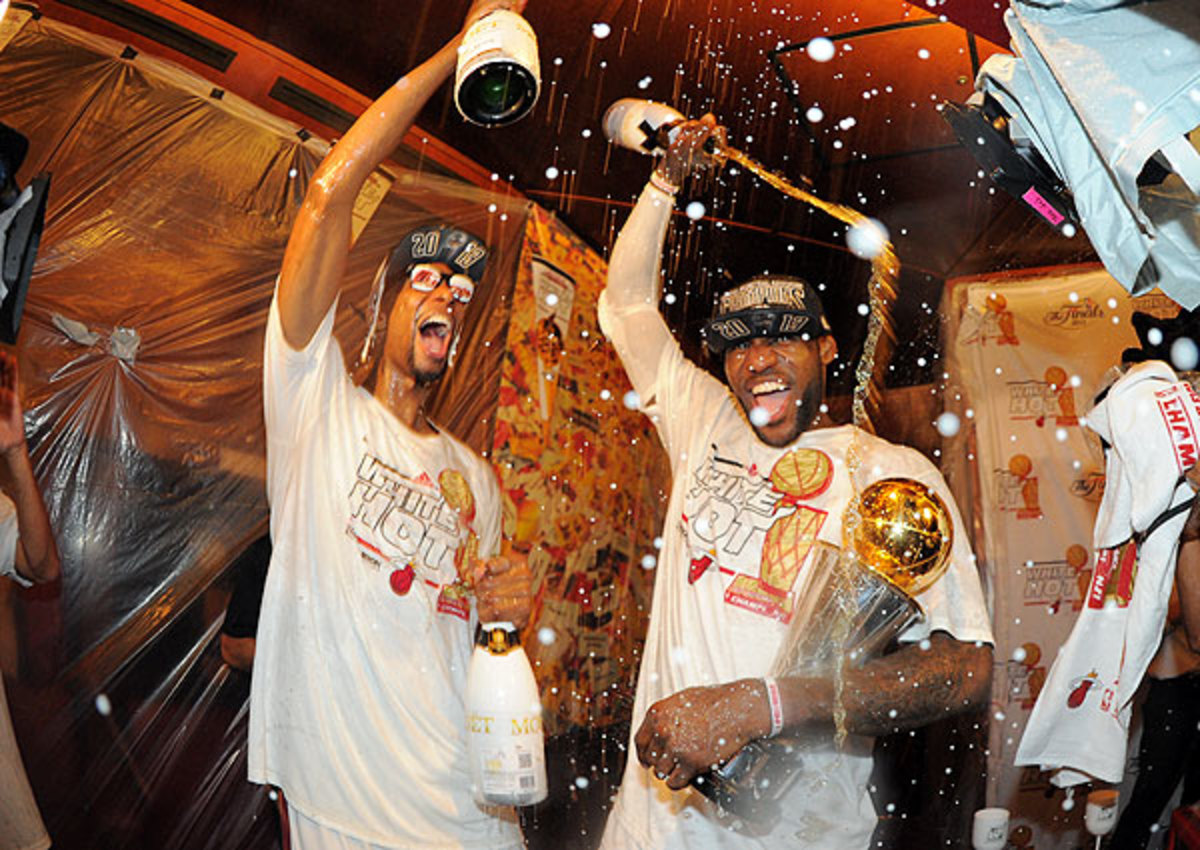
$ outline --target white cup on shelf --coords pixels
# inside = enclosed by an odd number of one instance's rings
[[[1008,828],[1010,815],[1008,810],[1003,808],[983,808],[974,813],[972,832],[972,850],[1004,850],[1007,843]]]

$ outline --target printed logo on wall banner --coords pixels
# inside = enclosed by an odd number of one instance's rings
[[[1200,396],[1189,383],[1177,383],[1155,393],[1157,406],[1171,439],[1178,470],[1182,474],[1192,467],[1200,456],[1197,437],[1197,426],[1200,421]]]
[[[1006,675],[1007,679],[1006,698],[1009,705],[1017,704],[1023,711],[1031,710],[1041,692],[1047,676],[1047,669],[1043,662],[1041,646],[1034,642],[1025,642],[1014,657],[1006,662]]]
[[[1096,557],[1096,564],[1088,592],[1087,605],[1089,609],[1102,609],[1108,604],[1114,604],[1122,608],[1127,607],[1131,601],[1137,572],[1137,548],[1135,543],[1129,542],[1117,548],[1100,550]]]
[[[1087,548],[1079,544],[1073,544],[1066,549],[1064,560],[1037,561],[1025,566],[1021,573],[1024,579],[1023,602],[1025,606],[1042,606],[1047,608],[1051,614],[1056,614],[1065,607],[1070,611],[1079,612],[1087,598],[1092,572],[1088,567],[1089,556]]]
[[[1065,370],[1058,366],[1051,366],[1045,370],[1044,380],[1013,381],[1008,383],[1010,419],[1014,421],[1033,420],[1038,427],[1046,426],[1048,417],[1054,426],[1073,426],[1078,424],[1074,392]]]
[[[1042,515],[1038,491],[1038,478],[1033,473],[1033,463],[1027,455],[1017,454],[1010,458],[1007,469],[994,470],[997,503],[1002,511],[1015,513],[1017,519],[1040,519]]]
[[[692,555],[688,575],[689,584],[713,575],[734,576],[725,593],[726,603],[785,623],[791,619],[793,604],[790,593],[828,513],[801,503],[825,492],[833,481],[833,464],[826,453],[803,447],[783,455],[766,477],[736,460],[721,457],[714,445],[709,462],[697,468],[693,485],[685,499],[684,522]],[[780,509],[791,508],[781,516]]]
[[[1019,345],[1020,341],[1017,336],[1015,314],[1007,307],[1007,298],[994,292],[989,294],[985,301],[984,312],[980,319],[979,327],[975,335],[966,339],[967,343],[976,342],[984,347],[989,343],[996,345]]]
[[[1159,319],[1171,319],[1179,314],[1179,304],[1160,292],[1157,291],[1138,296],[1132,299],[1132,308],[1137,311],[1147,313]]]
[[[1098,470],[1090,470],[1083,476],[1072,481],[1069,489],[1072,495],[1091,503],[1098,503],[1102,501],[1106,481],[1104,473]]]
[[[1043,317],[1043,322],[1048,326],[1068,330],[1082,328],[1097,320],[1105,318],[1106,313],[1090,296],[1074,301],[1069,301],[1047,312]]]

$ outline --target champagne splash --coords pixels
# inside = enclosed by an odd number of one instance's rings
[[[852,620],[857,612],[853,572],[856,567],[847,553],[843,553],[837,561],[835,584],[837,591],[834,596],[836,607],[834,614],[834,626],[831,632],[831,639],[839,646],[844,646],[849,635]],[[844,743],[848,734],[846,719],[847,714],[844,701],[846,659],[844,653],[838,652],[833,671],[833,702],[832,711],[835,729],[834,745],[839,751]]]
[[[838,561],[837,587],[834,632],[838,635],[839,645],[844,645],[846,634],[855,615],[855,600],[850,573],[856,567],[852,562],[853,553],[843,552]],[[862,462],[862,450],[858,430],[852,436],[846,454],[846,464],[853,495],[842,518],[843,536],[848,527],[862,522],[862,514],[855,508],[860,502],[858,475]],[[833,715],[835,730],[835,747],[840,751],[848,734],[844,696],[846,656],[839,652],[834,666]],[[864,343],[863,358],[856,378],[855,415],[856,425],[860,413],[859,390],[864,384],[862,364],[866,359],[868,352]]]
[[[877,422],[881,421],[883,375],[896,341],[892,310],[896,297],[900,264],[890,240],[884,240],[879,251],[871,258],[872,274],[868,285],[869,312],[867,333],[856,369],[852,408],[854,425],[875,434]],[[852,228],[869,224],[869,218],[854,208],[826,201],[786,180],[735,148],[723,146],[714,154],[723,160],[737,163],[780,192],[817,208]],[[853,590],[851,554],[847,553],[838,562],[834,640],[844,643],[855,615],[856,598]],[[841,748],[848,734],[844,697],[846,659],[840,652],[833,673],[833,717],[835,728],[835,747]],[[842,524],[861,522],[861,517],[854,515],[859,499],[858,474],[861,463],[861,451],[856,433],[847,452],[847,465],[854,496]]]
[[[896,341],[892,310],[896,297],[900,264],[890,241],[884,240],[881,250],[871,259],[872,273],[868,286],[870,308],[867,333],[855,375],[856,379],[853,397],[853,420],[855,425],[873,433],[882,413],[882,395],[883,375]],[[819,209],[851,227],[869,225],[869,218],[854,208],[826,201],[794,185],[735,148],[723,145],[716,154],[720,158],[737,163],[777,190]]]

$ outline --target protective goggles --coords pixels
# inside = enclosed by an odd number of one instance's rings
[[[432,292],[444,282],[448,283],[452,296],[455,300],[464,304],[470,302],[475,290],[475,283],[469,275],[458,273],[448,274],[429,264],[416,264],[409,270],[409,281],[413,289],[422,292]]]

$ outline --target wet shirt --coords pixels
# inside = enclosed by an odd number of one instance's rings
[[[474,550],[484,557],[499,550],[499,490],[491,469],[467,447],[445,434],[421,435],[408,429],[366,391],[350,383],[333,330],[334,305],[305,349],[293,351],[283,338],[277,303],[271,305],[264,359],[264,393],[268,443],[268,493],[274,549],[264,593],[251,695],[249,770],[251,780],[282,786],[289,804],[320,825],[379,846],[411,848],[519,848],[520,837],[509,813],[486,813],[471,800],[463,698],[473,622],[472,608],[457,581],[460,564]]]
[[[840,546],[842,515],[853,494],[851,466],[859,489],[883,477],[913,478],[935,489],[949,507],[956,529],[964,528],[951,496],[939,472],[919,452],[889,443],[849,426],[808,431],[787,447],[773,448],[759,440],[726,387],[686,359],[676,345],[646,346],[647,334],[617,339],[625,317],[601,301],[602,325],[625,357],[639,357],[653,379],[634,385],[658,430],[672,462],[673,481],[647,639],[631,726],[635,732],[651,704],[683,689],[766,675],[787,633],[810,552],[817,540]],[[785,816],[768,835],[745,835],[721,820],[710,803],[694,791],[671,792],[631,755],[605,837],[604,848],[771,848],[790,846],[831,850],[866,849],[876,818],[866,787],[872,764],[871,739],[851,735],[839,752],[830,741],[812,743],[804,755],[804,768],[781,804]],[[956,533],[949,572],[918,599],[928,616],[902,636],[912,642],[940,629],[963,641],[993,641],[989,621],[966,533]],[[848,464],[850,450],[858,459]]]

